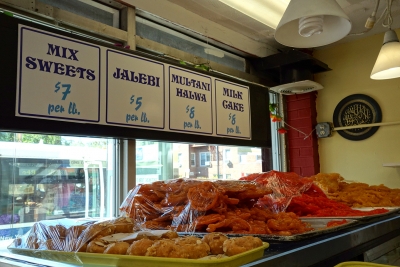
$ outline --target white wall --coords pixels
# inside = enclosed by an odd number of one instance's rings
[[[333,70],[316,75],[315,79],[325,87],[318,92],[317,105],[317,122],[333,122],[333,115],[336,105],[344,98],[352,94],[366,94],[377,101],[382,111],[382,122],[400,121],[400,78],[380,81],[372,80],[369,77],[383,41],[383,33],[359,40],[318,50],[313,54],[316,58],[327,64]],[[381,126],[377,132],[369,138],[361,141],[351,141],[344,138],[334,131],[333,137],[319,139],[320,171],[326,173],[335,172],[339,173],[347,180],[363,182],[373,185],[383,184],[392,188],[400,188],[400,168],[383,167],[384,163],[400,163],[400,124],[390,126]],[[400,37],[400,29],[396,32]]]

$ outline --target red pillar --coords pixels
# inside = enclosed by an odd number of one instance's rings
[[[307,134],[313,133],[307,138],[304,140],[305,136],[292,128],[288,127],[287,137],[288,155],[289,163],[288,161],[289,171],[294,172],[302,176],[309,176],[314,175],[320,172],[318,148],[318,140],[314,130],[317,123],[316,120],[316,102],[317,92],[310,92],[310,93],[295,95],[290,95],[286,97],[287,110],[286,123],[293,127]]]

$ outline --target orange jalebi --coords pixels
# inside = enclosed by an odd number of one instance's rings
[[[213,182],[193,179],[178,179],[166,182],[160,181],[147,185],[140,185],[132,191],[121,206],[121,210],[125,216],[132,217],[139,226],[149,229],[163,229],[170,228],[180,231],[191,232],[196,231],[221,232],[256,234],[270,234],[283,235],[299,233],[309,230],[302,221],[294,217],[274,214],[271,210],[257,204],[259,199],[271,193],[271,189],[251,181],[236,181],[218,180]],[[284,222],[278,222],[281,218]]]
[[[187,198],[190,202],[190,205],[195,209],[199,211],[206,211],[212,209],[217,203],[219,197],[219,193],[217,188],[210,182],[204,182],[197,186],[189,189],[187,194]]]

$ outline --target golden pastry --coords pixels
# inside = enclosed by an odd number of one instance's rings
[[[251,236],[242,236],[244,237],[233,238],[225,240],[223,244],[223,250],[227,256],[231,256],[239,254],[261,246],[264,244],[262,242],[259,238]]]
[[[223,242],[229,238],[225,235],[221,233],[209,233],[202,238],[202,240],[210,246],[210,253],[213,255],[223,254],[224,253],[223,248]]]
[[[97,239],[90,241],[87,245],[87,247],[86,252],[93,253],[103,253],[105,250],[107,246],[107,244],[103,241],[99,239]]]
[[[144,256],[145,256],[148,248],[153,245],[154,241],[147,238],[144,238],[137,241],[134,241],[129,247],[126,253],[127,255]]]
[[[125,255],[127,252],[128,247],[129,249],[130,244],[126,242],[118,242],[110,244],[109,244],[106,248],[103,253],[106,254],[116,254]]]

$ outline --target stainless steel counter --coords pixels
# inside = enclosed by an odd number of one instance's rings
[[[275,242],[270,242],[270,247],[265,250],[263,258],[248,264],[244,265],[245,267],[256,266],[266,266],[311,267],[328,267],[333,266],[341,262],[352,260],[366,251],[371,249],[396,237],[400,236],[400,214],[396,213],[370,221],[362,222],[355,226],[337,232],[331,233],[305,240],[299,241]],[[11,253],[6,250],[0,250],[0,266],[5,267],[22,266],[59,267],[70,267],[75,265],[70,265],[16,255]]]
[[[370,221],[362,222],[356,226],[336,232],[313,238],[302,241],[282,243],[270,243],[270,247],[265,250],[264,257],[259,260],[245,265],[246,267],[255,266],[268,266],[313,267],[322,266],[326,267],[333,266],[341,262],[353,260],[364,253],[364,252],[377,246],[400,235],[400,214],[393,214]],[[363,260],[359,258],[356,260]]]

